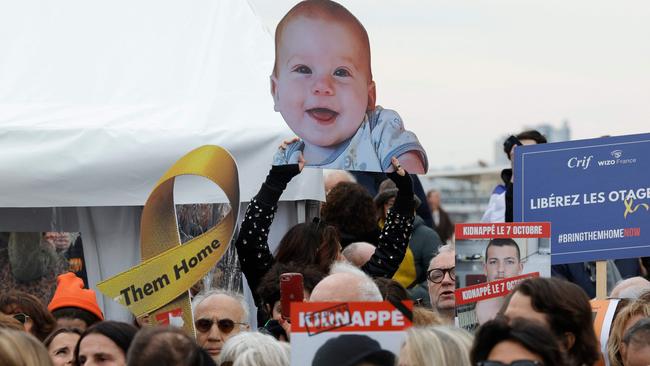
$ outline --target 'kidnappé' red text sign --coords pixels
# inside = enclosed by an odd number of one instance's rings
[[[548,238],[551,234],[551,226],[549,222],[531,222],[527,223],[473,223],[457,224],[455,227],[455,236],[457,240],[474,239],[512,238]]]
[[[349,360],[355,357],[360,352],[377,352],[386,355],[392,354],[395,359],[404,341],[406,329],[412,325],[409,319],[412,314],[412,302],[408,301],[401,304],[392,304],[388,302],[336,302],[322,303],[296,302],[291,304],[291,365],[320,365],[325,357],[329,364],[339,364],[344,360]],[[323,353],[330,356],[322,357]],[[354,354],[348,354],[352,349]]]
[[[509,294],[519,283],[528,278],[539,277],[539,272],[533,272],[514,277],[511,277],[500,280],[479,284],[455,290],[455,294],[456,306],[499,297],[503,297]]]

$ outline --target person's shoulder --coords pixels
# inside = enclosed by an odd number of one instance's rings
[[[492,195],[501,195],[505,193],[506,192],[506,188],[505,185],[501,184],[500,184],[496,186],[492,192]]]
[[[383,108],[382,106],[377,105],[373,110],[368,112],[368,116],[369,126],[371,130],[378,128],[394,128],[403,129],[403,123],[401,118],[395,110]]]
[[[376,106],[374,110],[369,114],[369,121],[374,148],[381,162],[382,171],[388,171],[391,167],[391,161],[392,157],[397,157],[402,165],[410,172],[422,174],[428,170],[428,163],[426,153],[414,133],[405,129],[401,118],[396,111],[384,108],[380,106]]]

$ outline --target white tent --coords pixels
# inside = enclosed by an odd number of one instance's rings
[[[142,206],[158,178],[182,155],[203,144],[219,145],[231,151],[239,164],[241,200],[247,201],[255,194],[268,171],[275,147],[292,133],[273,109],[268,80],[273,62],[273,42],[248,3],[236,0],[158,1],[115,1],[107,2],[76,0],[61,2],[28,0],[0,3],[0,231],[36,231],[57,230],[82,232],[90,286],[137,263],[139,259],[139,217]],[[278,219],[271,234],[273,243],[286,227],[305,217],[305,200],[323,200],[322,177],[319,170],[306,170],[292,182],[283,196]],[[225,202],[225,197],[205,180],[178,179],[175,203]],[[99,299],[108,316],[114,319],[127,319],[128,314],[115,303]]]

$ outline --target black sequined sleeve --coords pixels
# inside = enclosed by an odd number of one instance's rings
[[[247,209],[235,244],[242,271],[246,278],[256,303],[259,305],[259,298],[256,292],[262,277],[267,273],[274,263],[274,259],[268,244],[268,235],[278,204],[281,195],[293,177],[301,173],[298,164],[290,164],[286,165],[274,165],[269,172],[257,195],[252,199]]]
[[[270,188],[263,186],[259,193],[252,199],[247,209],[240,228],[239,234],[235,243],[242,271],[246,278],[256,303],[259,301],[256,291],[261,279],[268,271],[274,263],[274,258],[270,250],[268,243],[268,235],[277,207],[277,202],[273,204],[264,199],[269,197],[264,190]]]
[[[396,182],[399,190],[394,204],[392,208],[388,213],[383,229],[379,237],[378,244],[375,252],[368,262],[363,265],[361,269],[372,277],[382,277],[391,278],[395,274],[404,258],[406,252],[413,228],[413,224],[415,217],[415,203],[413,196],[412,184],[409,176],[399,176],[395,173],[390,173],[389,177]]]

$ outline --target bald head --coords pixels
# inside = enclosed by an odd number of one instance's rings
[[[356,183],[356,179],[349,172],[340,170],[328,170],[326,173],[324,170],[324,180],[325,192],[327,193],[336,185],[341,182],[349,182]]]
[[[376,248],[375,246],[369,243],[365,242],[357,242],[349,244],[342,252],[342,255],[353,265],[357,267],[362,267],[365,263],[369,261],[372,256],[375,252]]]
[[[311,302],[340,302],[363,301],[382,301],[383,298],[377,286],[371,278],[361,271],[351,265],[343,263],[337,263],[333,265],[331,274],[318,283],[312,292],[310,299]]]

